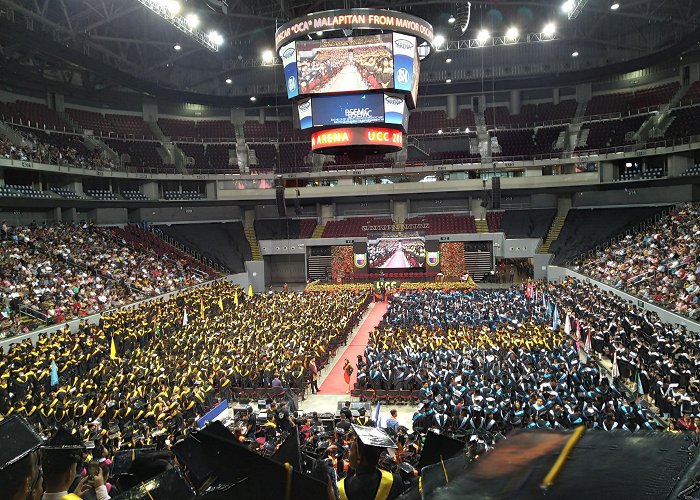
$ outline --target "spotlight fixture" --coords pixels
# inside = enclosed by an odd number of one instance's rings
[[[228,78],[224,81],[228,84],[232,84],[232,79],[230,78]]]
[[[178,1],[174,0],[137,0],[141,4],[176,28],[213,52],[218,52],[223,39],[218,37],[213,39],[196,28],[199,24],[199,18],[194,14],[189,14],[184,17],[178,14],[182,7]]]
[[[620,5],[620,4],[618,1],[614,0],[610,3],[610,8],[611,10],[615,10],[619,9]]]
[[[572,12],[574,8],[575,5],[574,0],[567,0],[562,4],[561,8],[564,13],[568,14]]]
[[[254,102],[256,101],[256,97],[255,96],[251,96],[250,99],[250,101]]]
[[[186,23],[189,28],[194,29],[198,27],[200,22],[198,15],[193,13],[189,13],[185,18]]]
[[[446,79],[446,83],[448,84],[452,83],[452,79],[448,79],[450,78]]]
[[[207,36],[208,36],[209,40],[218,45],[221,45],[223,42],[223,37],[215,30],[213,30],[209,32]]]
[[[273,52],[270,50],[265,50],[262,54],[262,60],[264,64],[270,64],[274,59]]]
[[[447,58],[446,60],[445,58],[445,62],[449,64],[450,62],[451,64],[452,60],[451,58]]]
[[[571,56],[574,57],[574,58],[579,56],[579,52],[577,51],[573,51],[575,52],[572,52]]]
[[[440,34],[438,34],[434,36],[433,42],[436,48],[440,48],[444,44],[446,40],[444,36]]]
[[[443,134],[443,130],[441,129],[440,129],[436,132],[439,134]]]
[[[543,35],[547,37],[550,37],[554,35],[556,31],[556,27],[555,24],[550,22],[545,25],[542,30]]]
[[[505,35],[506,39],[512,41],[516,40],[518,38],[519,34],[519,30],[515,27],[510,27],[507,31]]]
[[[179,51],[180,51],[182,47],[181,46],[180,44],[175,44],[173,48],[174,50]]]
[[[469,133],[470,131],[469,127],[468,126],[465,130],[466,133]]]
[[[450,15],[450,17],[448,19],[448,23],[450,24],[454,24],[456,20],[457,19],[453,16],[455,15]]]
[[[490,35],[489,31],[485,29],[481,29],[478,33],[476,38],[479,43],[483,44],[490,39]]]

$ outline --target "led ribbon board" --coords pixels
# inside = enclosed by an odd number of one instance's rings
[[[372,152],[394,152],[402,149],[404,144],[404,134],[399,130],[381,127],[343,127],[320,130],[311,134],[311,150],[321,153],[332,154],[337,150],[345,150],[349,147],[361,147]]]
[[[318,12],[292,20],[278,28],[275,34],[275,46],[278,53],[281,47],[292,41],[320,31],[343,29],[365,29],[382,30],[414,36],[432,46],[434,37],[432,25],[424,20],[406,13],[376,9],[344,9]]]

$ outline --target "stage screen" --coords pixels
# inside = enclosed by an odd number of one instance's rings
[[[368,237],[367,250],[370,269],[404,269],[425,267],[425,237],[417,232],[403,232],[388,232],[376,233]]]
[[[296,42],[296,47],[298,78],[298,90],[300,94],[338,93],[343,92],[357,92],[390,88],[394,87],[394,62],[392,49],[393,39],[391,33],[367,36],[303,41]]]

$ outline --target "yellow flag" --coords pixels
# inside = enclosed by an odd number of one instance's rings
[[[200,298],[200,315],[202,320],[204,320],[204,316],[205,316],[203,300],[204,299]]]
[[[115,342],[114,343],[114,339],[112,336],[111,342],[110,353],[110,357],[111,359],[115,359],[117,358]]]
[[[254,293],[253,290],[252,285],[249,285],[248,292],[248,297],[253,297]]]
[[[236,291],[234,298],[234,305],[237,307],[239,304],[238,296],[238,292]]]
[[[223,301],[221,297],[219,297],[219,299],[218,304],[221,311],[222,313],[224,309],[223,302]]]

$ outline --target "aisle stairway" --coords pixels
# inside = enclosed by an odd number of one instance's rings
[[[488,233],[489,231],[488,223],[487,223],[486,219],[475,219],[475,224],[477,231],[477,233]]]
[[[311,237],[313,239],[317,238],[321,238],[323,233],[325,229],[325,225],[317,225],[314,230]]]
[[[263,260],[260,250],[259,244],[254,229],[251,225],[250,227],[244,227],[244,232],[250,246],[252,256],[252,260],[257,261]]]
[[[566,215],[557,215],[553,221],[546,238],[541,245],[537,248],[537,253],[541,254],[545,254],[549,253],[550,248],[553,242],[558,238],[562,228],[566,219]]]

